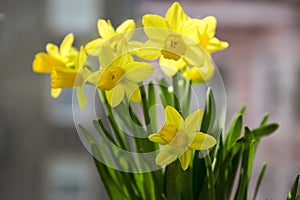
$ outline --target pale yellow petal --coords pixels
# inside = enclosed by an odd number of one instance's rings
[[[198,39],[198,35],[196,30],[195,32],[196,27],[198,27],[201,23],[204,24],[204,22],[203,22],[198,19],[190,19],[186,21],[182,26],[180,33],[182,33],[186,38],[187,36],[190,40],[197,41]]]
[[[83,67],[84,63],[86,60],[87,56],[86,54],[83,46],[81,46],[80,49],[80,51],[78,55],[77,61],[75,67],[77,69],[78,69],[82,67]]]
[[[165,111],[166,120],[166,124],[170,124],[175,125],[179,129],[183,122],[183,120],[180,114],[174,107],[170,106],[166,106]]]
[[[150,135],[149,134],[148,139],[152,142],[158,143],[162,145],[166,145],[166,142],[161,138],[159,133],[155,133]]]
[[[141,94],[139,89],[137,89],[131,94],[130,99],[130,100],[136,103],[142,102],[141,101]]]
[[[61,93],[62,89],[60,88],[54,88],[56,89],[52,88],[51,91],[51,96],[54,98],[60,97],[59,96]]]
[[[77,90],[77,97],[80,108],[81,109],[83,110],[87,102],[87,100],[84,93],[84,89],[82,85],[81,87],[78,87]]]
[[[147,42],[143,44],[140,48],[136,50],[136,55],[140,58],[142,58],[148,60],[153,60],[158,58],[161,54],[161,50],[164,46],[164,44],[161,40],[161,42],[157,41],[149,40]]]
[[[142,23],[144,27],[144,31],[149,38],[152,39],[158,40],[160,41],[167,37],[166,36],[171,32],[168,30],[168,26],[165,20],[165,19],[160,16],[151,14],[145,14],[142,19]]]
[[[169,164],[176,160],[182,152],[181,152],[176,148],[173,147],[169,145],[166,145],[159,153],[156,158],[155,161],[157,165],[164,166]]]
[[[129,19],[125,21],[116,29],[117,34],[118,33],[123,33],[123,35],[128,39],[126,40],[130,40],[134,32],[133,32],[135,28],[135,24],[134,20],[130,19]]]
[[[202,115],[202,111],[203,110],[199,109],[197,110],[192,114],[187,117],[184,123],[184,129],[183,127],[184,132],[190,135],[195,133],[199,126],[201,121]]]
[[[94,72],[88,76],[87,81],[91,84],[96,86],[100,78],[99,75],[100,77],[99,71],[95,71],[97,72]]]
[[[59,50],[58,46],[54,45],[56,44],[48,43],[46,46],[46,50],[48,54],[52,56],[59,57]]]
[[[186,68],[183,73],[183,77],[186,79],[187,79],[191,80],[193,84],[202,83],[207,81],[212,78],[212,77],[214,74],[214,70],[215,70],[214,66],[211,62],[206,65],[202,67],[198,67]]]
[[[115,107],[119,105],[124,98],[125,93],[124,90],[123,86],[121,84],[117,84],[112,90],[106,91],[106,96],[109,104],[113,107]]]
[[[187,48],[184,56],[181,57],[191,66],[198,67],[199,67],[203,66],[204,62],[205,54],[204,50],[198,45],[187,45]]]
[[[203,19],[203,20],[206,25],[206,31],[205,31],[209,36],[210,38],[214,37],[217,24],[216,18],[212,16],[208,16]]]
[[[121,84],[122,84],[123,87],[125,91],[127,97],[131,99],[133,102],[138,103],[141,101],[141,94],[139,88],[139,86],[135,83],[131,81],[125,80],[123,79]]]
[[[60,52],[61,56],[68,54],[72,47],[72,45],[74,41],[74,35],[71,33],[67,35],[62,42],[60,46]]]
[[[114,29],[111,24],[109,20],[108,21],[102,20],[104,19],[99,19],[98,22],[98,30],[99,34],[102,38],[107,39],[113,36],[115,33]]]
[[[206,49],[207,51],[212,53],[213,52],[227,48],[229,45],[228,43],[224,41],[220,41],[220,40],[216,38],[211,38],[213,39],[210,39],[206,47]]]
[[[99,38],[94,40],[93,40],[86,44],[85,48],[88,54],[95,56],[99,56],[100,54],[100,50],[102,42],[103,44],[104,39],[103,38]]]
[[[179,159],[183,170],[186,170],[189,166],[191,158],[192,151],[189,147],[180,157]]]
[[[168,25],[171,29],[179,31],[182,25],[187,19],[187,17],[183,10],[181,6],[178,2],[175,2],[168,10],[165,17]]]
[[[153,72],[154,70],[153,66],[151,64],[144,62],[132,62],[128,64],[123,68],[125,71],[125,78],[129,80],[137,83],[142,81],[149,77]]]
[[[205,134],[201,132],[197,132],[192,143],[191,143],[189,147],[192,149],[197,150],[205,150],[210,148],[214,146],[217,142],[215,138],[214,137],[207,134]]]
[[[166,75],[170,77],[174,76],[178,71],[179,70],[183,68],[186,64],[184,60],[180,58],[180,59],[176,61],[172,59],[167,59],[162,56],[161,55],[160,62],[160,66],[162,70],[165,74]]]

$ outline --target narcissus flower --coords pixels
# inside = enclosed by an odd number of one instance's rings
[[[133,34],[133,30],[135,29],[135,24],[134,20],[129,19],[129,20],[124,21],[120,26],[116,28],[116,31],[109,20],[106,21],[102,19],[98,19],[98,32],[100,36],[100,38],[93,40],[86,45],[85,47],[87,52],[92,55],[97,56],[101,55],[100,50],[101,44],[104,42],[108,42],[110,46],[110,48],[114,50],[116,52],[120,52],[120,48],[121,49],[125,48],[126,49],[121,51],[123,54],[125,50],[127,51],[128,42],[131,38]]]
[[[166,124],[162,128],[159,133],[152,134],[148,137],[150,141],[158,143],[165,146],[159,153],[156,158],[156,164],[162,166],[167,165],[179,158],[183,170],[186,170],[189,166],[192,153],[192,150],[206,150],[212,147],[216,144],[216,139],[210,135],[200,132],[196,132],[200,124],[202,116],[202,110],[200,109],[196,111],[190,115],[184,120],[183,119],[176,109],[168,105],[165,110],[166,120]]]
[[[77,90],[77,96],[79,105],[81,109],[84,109],[84,107],[87,101],[85,96],[84,93],[84,85],[87,81],[88,76],[91,74],[90,70],[85,67],[84,68],[84,63],[86,60],[86,54],[84,48],[81,46],[79,54],[74,67],[75,68],[57,67],[53,68],[51,75],[51,86],[53,89],[62,88],[76,88]]]
[[[46,45],[46,49],[47,53],[37,53],[33,62],[33,71],[39,73],[52,73],[52,72],[55,68],[59,68],[67,70],[67,69],[71,69],[75,68],[75,64],[78,56],[78,51],[72,46],[74,41],[74,35],[72,34],[68,34],[63,40],[60,46],[61,47],[56,46],[55,44],[49,43]],[[57,87],[58,88],[52,88],[51,93],[52,97],[56,98],[60,95],[61,91],[61,88]]]
[[[137,51],[137,56],[142,58],[151,60],[160,57],[160,64],[163,71],[167,76],[172,76],[176,74],[178,70],[183,68],[187,64],[191,66],[196,66],[201,67],[203,63],[203,51],[200,46],[196,43],[197,33],[195,29],[197,21],[191,19],[186,15],[178,2],[175,2],[168,10],[164,18],[160,16],[152,14],[147,14],[143,17],[142,21],[144,28],[144,30],[149,39],[145,44],[144,47]]]
[[[228,43],[224,41],[220,41],[219,39],[215,37],[215,33],[217,24],[216,18],[212,16],[208,16],[203,19],[199,20],[199,23],[197,23],[197,29],[198,37],[197,42],[207,51],[211,53],[220,50],[227,48],[229,45]]]
[[[144,80],[150,76],[153,72],[153,67],[151,64],[144,62],[135,62],[130,55],[126,54],[118,58],[106,67],[101,68],[100,71],[93,73],[89,78],[89,82],[96,85],[100,89],[105,91],[108,102],[112,107],[118,106],[125,97],[125,95],[133,101],[133,102],[138,103],[141,101],[141,96],[139,88],[138,83]]]

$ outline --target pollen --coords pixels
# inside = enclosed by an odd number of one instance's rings
[[[107,67],[102,73],[100,79],[98,83],[98,87],[99,89],[108,91],[114,88],[118,82],[125,73],[125,72],[122,68],[118,67]]]

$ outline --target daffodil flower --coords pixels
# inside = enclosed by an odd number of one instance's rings
[[[187,64],[191,66],[196,66],[201,67],[203,63],[203,51],[200,46],[196,43],[197,35],[195,29],[197,22],[186,15],[178,2],[175,2],[168,10],[164,18],[160,16],[152,14],[148,14],[144,15],[142,21],[144,28],[144,30],[149,39],[141,49],[136,52],[138,57],[151,60],[160,57],[160,67],[167,76],[172,76],[176,74],[178,70],[183,68]]]
[[[103,42],[108,42],[110,46],[110,48],[114,50],[115,52],[119,51],[120,53],[120,49],[124,49],[124,47],[126,51],[129,44],[130,44],[129,40],[130,40],[133,34],[133,30],[135,29],[135,23],[134,21],[130,19],[123,22],[120,26],[116,28],[116,31],[109,20],[106,21],[102,19],[99,19],[97,24],[98,28],[98,32],[100,36],[100,38],[93,40],[86,45],[85,48],[87,52],[91,55],[97,56],[101,55],[100,50],[101,52],[101,46]],[[121,51],[122,52],[124,52],[124,50]]]
[[[56,46],[55,44],[49,43],[46,45],[46,49],[47,53],[37,53],[33,62],[33,71],[39,73],[52,73],[53,69],[58,68],[65,69],[63,70],[71,69],[75,67],[75,63],[77,59],[78,55],[78,51],[72,46],[74,41],[74,35],[72,34],[68,34],[63,40],[60,46],[61,47]],[[53,98],[57,98],[60,94],[61,92],[61,88],[57,87],[58,88],[52,88],[51,93],[51,94]]]
[[[87,79],[91,73],[90,70],[85,67],[84,68],[84,63],[86,60],[86,54],[84,48],[81,46],[77,61],[76,62],[74,68],[58,67],[53,68],[53,70],[51,74],[51,86],[53,89],[60,88],[76,88],[77,90],[77,96],[79,105],[81,109],[84,109],[84,107],[87,102],[86,98],[84,94],[84,88],[83,88],[88,79]]]
[[[192,80],[192,83],[202,83],[207,81],[212,78],[212,77],[214,73],[214,67],[210,53],[227,48],[229,46],[227,42],[223,41],[221,41],[215,37],[215,32],[217,23],[216,18],[212,16],[208,16],[203,19],[199,20],[195,19],[197,26],[196,25],[197,33],[197,43],[207,52],[203,55],[207,57],[204,60],[204,62],[202,67],[185,67],[183,71],[183,76],[184,78]]]
[[[229,45],[228,43],[224,41],[220,41],[219,39],[215,37],[215,33],[217,24],[216,18],[212,16],[208,16],[201,20],[199,20],[199,22],[197,25],[198,43],[207,51],[211,53],[220,50],[227,48]]]
[[[153,72],[153,67],[151,64],[144,62],[135,62],[129,54],[125,54],[115,60],[109,65],[106,67],[102,67],[98,72],[94,72],[89,78],[89,82],[96,85],[100,89],[105,91],[108,102],[112,107],[118,106],[125,97],[125,94],[132,102],[139,103],[141,100],[141,94],[139,88],[138,83],[144,80],[150,76]]]
[[[165,109],[166,120],[166,124],[162,127],[159,133],[152,134],[148,137],[150,141],[158,143],[165,147],[160,151],[155,160],[156,164],[162,166],[167,165],[179,158],[183,170],[186,170],[189,166],[192,153],[192,150],[206,150],[212,147],[216,144],[216,139],[210,135],[200,132],[196,132],[200,124],[202,115],[202,110],[200,109],[196,111],[190,115],[184,120],[183,119],[176,109],[168,105]]]

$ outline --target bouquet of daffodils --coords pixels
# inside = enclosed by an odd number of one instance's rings
[[[224,135],[225,104],[225,94],[221,77],[211,58],[211,53],[228,47],[228,43],[215,38],[216,20],[212,15],[198,20],[186,15],[179,3],[175,2],[168,10],[164,17],[147,13],[142,19],[143,28],[136,28],[134,20],[127,20],[115,29],[109,20],[98,19],[98,32],[100,37],[77,49],[73,47],[74,35],[69,33],[58,47],[51,43],[46,45],[46,53],[37,53],[33,62],[33,70],[38,73],[49,73],[51,77],[51,96],[57,99],[63,88],[74,88],[74,102],[78,103],[80,109],[73,108],[73,113],[79,135],[89,152],[93,155],[95,164],[109,196],[112,199],[244,199],[250,197],[256,198],[267,164],[263,165],[253,194],[247,194],[255,152],[262,137],[270,134],[278,128],[278,123],[268,123],[268,115],[265,115],[259,127],[251,130],[247,127],[243,128],[243,119],[244,107],[236,114],[228,131]],[[296,199],[298,176],[287,198]]]

